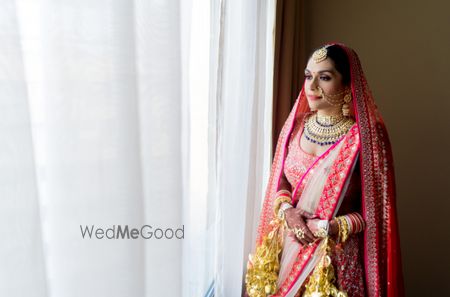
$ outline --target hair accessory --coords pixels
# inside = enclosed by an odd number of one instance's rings
[[[319,63],[323,61],[327,58],[327,46],[325,46],[323,47],[318,49],[313,53],[312,57],[315,63]]]

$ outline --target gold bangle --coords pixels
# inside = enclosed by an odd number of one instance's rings
[[[337,216],[335,219],[335,220],[338,226],[338,233],[336,242],[339,243],[341,238],[341,231],[342,233],[341,228],[342,230],[340,220]]]
[[[342,216],[342,224],[344,228],[343,233],[342,242],[346,242],[347,238],[348,240],[349,232],[349,226],[347,221],[344,216],[343,218]]]
[[[339,230],[338,237],[338,242],[344,243],[347,239],[349,234],[348,231],[349,227],[347,222],[345,218],[342,216],[335,218],[338,223]]]

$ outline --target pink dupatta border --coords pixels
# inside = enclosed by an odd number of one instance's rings
[[[335,43],[344,49],[347,54],[350,63],[352,96],[357,99],[353,101],[354,114],[360,130],[361,146],[361,161],[362,207],[363,217],[366,223],[366,227],[364,231],[364,256],[366,292],[369,297],[391,297],[404,296],[404,289],[396,206],[395,179],[392,152],[391,146],[384,122],[378,110],[367,82],[357,53],[343,44]]]

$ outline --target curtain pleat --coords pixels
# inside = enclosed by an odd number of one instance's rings
[[[40,169],[36,166],[29,108],[29,91],[25,82],[25,66],[22,54],[24,50],[19,35],[19,27],[16,3],[11,0],[0,1],[0,151],[0,264],[0,295],[13,297],[32,296],[41,297],[48,296],[44,243],[42,239],[42,226],[41,217],[46,211],[45,207],[39,204],[39,191],[36,175]]]
[[[0,82],[3,95],[0,101],[3,106],[2,141],[5,145],[0,157],[4,161],[1,172],[4,183],[0,188],[3,235],[0,256],[2,260],[0,290],[2,296],[181,296],[182,239],[90,239],[82,237],[81,230],[86,227],[113,229],[120,225],[138,229],[146,223],[152,230],[182,227],[183,194],[181,171],[181,60],[179,3],[152,1],[21,1],[2,1],[0,26],[2,42],[2,75]]]
[[[243,292],[243,283],[247,257],[253,247],[256,234],[257,216],[260,210],[263,196],[263,186],[266,182],[270,156],[273,66],[273,37],[275,1],[243,1],[223,0],[215,2],[213,14],[220,17],[215,26],[212,48],[217,50],[216,60],[211,63],[213,80],[211,97],[216,113],[214,146],[210,153],[216,160],[216,173],[214,182],[210,182],[216,187],[213,193],[217,200],[215,205],[216,211],[215,221],[216,225],[215,254],[216,261],[215,296],[240,296]]]

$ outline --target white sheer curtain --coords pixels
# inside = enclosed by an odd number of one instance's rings
[[[215,297],[240,296],[248,254],[254,247],[257,223],[265,187],[268,177],[271,158],[271,123],[273,67],[274,48],[275,0],[262,1],[254,0],[243,1],[235,0],[213,1],[212,12],[212,30],[211,95],[211,114],[216,114],[211,125],[215,127],[216,136],[210,145],[211,155],[216,162],[210,162],[216,175],[210,183],[212,190],[209,196],[218,198],[210,207],[216,209],[216,216],[210,220],[216,222],[216,258]]]
[[[163,296],[203,296],[214,278],[216,296],[240,296],[247,255],[253,247],[256,224],[270,163],[271,106],[275,1],[201,0],[171,1],[149,0],[0,0],[0,296],[16,297]],[[105,229],[120,225],[139,229],[144,223],[156,228],[184,228],[184,239],[83,239],[79,225],[92,225]]]
[[[204,78],[205,74],[189,73],[190,65],[200,59],[198,52],[208,51],[209,32],[203,33],[200,29],[209,27],[209,19],[199,18],[190,31],[193,15],[204,15],[204,9],[191,1],[31,0],[0,0],[0,7],[0,236],[0,296],[84,296],[201,296],[209,284],[204,256],[206,238],[202,235],[207,219],[199,220],[191,210],[206,213],[206,187],[198,189],[198,180],[206,180],[207,171],[203,170],[192,177],[194,162],[206,154],[191,148],[193,139],[206,139],[207,128],[198,125],[207,120],[208,81],[196,87],[195,81]],[[103,229],[119,225],[139,228],[145,224],[165,229],[185,227],[185,239],[151,239],[147,240],[83,239],[79,225],[94,225]],[[192,40],[204,45],[190,51]],[[194,104],[206,106],[198,111]],[[194,40],[193,34],[204,34]],[[190,98],[199,94],[195,101]]]

